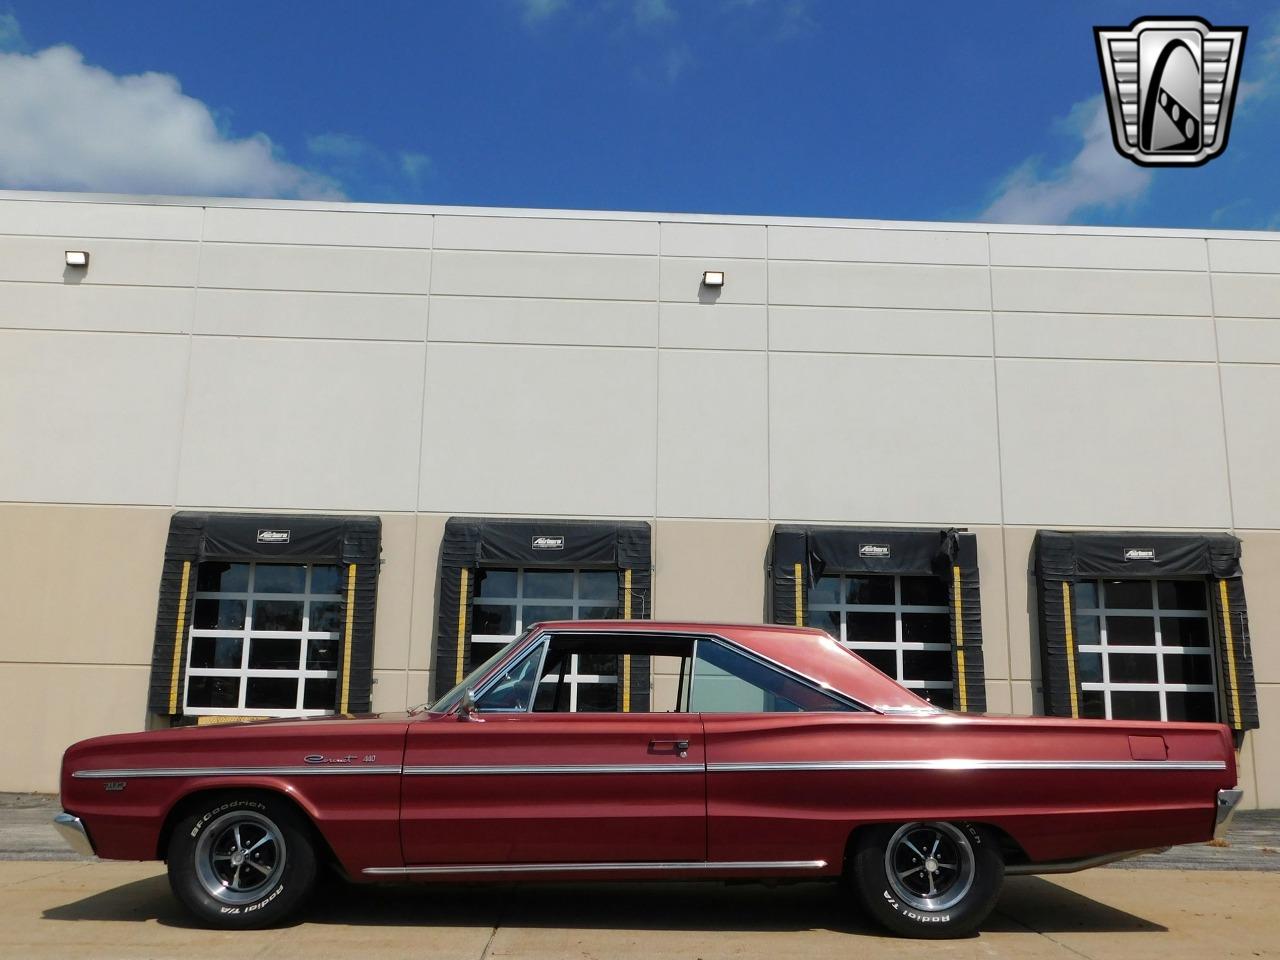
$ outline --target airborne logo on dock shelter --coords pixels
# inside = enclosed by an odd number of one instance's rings
[[[1213,27],[1201,18],[1152,18],[1137,19],[1128,27],[1095,27],[1094,31],[1115,146],[1121,154],[1143,166],[1201,166],[1226,148],[1247,27]]]

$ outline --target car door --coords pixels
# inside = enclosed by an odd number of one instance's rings
[[[480,709],[467,720],[450,713],[411,723],[407,736],[402,794],[402,844],[407,865],[701,862],[706,859],[705,752],[700,718],[687,713],[592,713],[532,712],[528,678],[542,673],[530,665],[543,657],[552,638],[544,635],[476,697]]]

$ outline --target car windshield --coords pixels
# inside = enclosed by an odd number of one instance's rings
[[[428,707],[431,712],[445,712],[452,708],[461,698],[464,692],[471,687],[482,677],[491,670],[493,666],[524,641],[531,631],[526,631],[502,647],[492,656],[477,667],[453,688]],[[409,711],[414,714],[427,707],[427,704],[421,704]]]

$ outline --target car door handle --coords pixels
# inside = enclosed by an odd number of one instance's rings
[[[650,749],[661,749],[668,748],[673,750],[682,758],[687,757],[690,744],[688,739],[654,739],[649,742]]]

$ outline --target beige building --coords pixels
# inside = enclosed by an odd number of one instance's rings
[[[61,749],[93,734],[248,717],[399,708],[429,699],[528,623],[547,618],[613,616],[817,623],[937,703],[999,712],[1224,720],[1237,729],[1247,805],[1280,806],[1280,444],[1280,240],[1274,234],[1036,227],[0,193],[0,719],[8,733],[0,790],[54,790]],[[644,709],[671,687],[658,665],[581,662],[572,685],[576,709]]]

